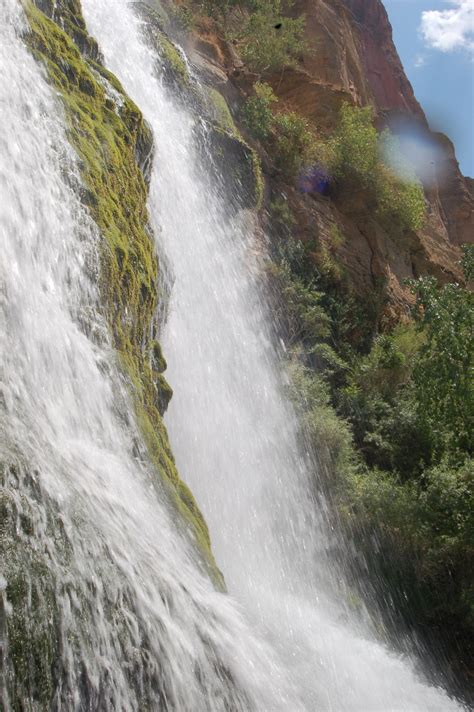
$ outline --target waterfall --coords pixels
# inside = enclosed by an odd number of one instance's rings
[[[205,574],[148,459],[132,416],[133,408],[109,338],[97,289],[99,233],[79,198],[82,188],[78,160],[67,139],[61,104],[21,38],[27,27],[19,0],[0,0],[0,195],[0,469],[9,524],[0,523],[4,571],[0,581],[0,636],[5,605],[8,631],[6,679],[10,678],[8,656],[18,655],[20,635],[27,635],[28,655],[17,663],[25,678],[14,680],[15,709],[38,709],[32,692],[50,709],[71,711],[280,712],[448,711],[460,709],[445,693],[419,680],[411,663],[374,640],[342,600],[331,559],[331,536],[324,514],[324,502],[314,496],[312,464],[298,446],[297,420],[284,395],[284,379],[260,288],[260,265],[251,214],[235,213],[204,169],[195,138],[195,116],[163,85],[155,56],[143,39],[140,24],[127,0],[82,0],[89,31],[96,37],[109,68],[116,73],[153,128],[157,148],[148,203],[159,250],[169,262],[171,292],[168,319],[163,339],[174,396],[166,419],[179,469],[196,495],[208,521],[216,557],[226,579],[229,595],[216,591]],[[25,686],[36,679],[35,691]],[[6,601],[4,574],[10,593]]]
[[[286,710],[294,696],[267,643],[259,641],[231,598],[216,591],[196,563],[189,543],[178,531],[159,482],[136,445],[138,437],[129,415],[132,409],[117,369],[101,313],[93,278],[97,268],[97,230],[77,197],[80,181],[76,158],[67,142],[60,103],[21,39],[26,26],[18,0],[2,0],[0,55],[0,102],[2,131],[0,135],[0,337],[1,341],[0,460],[5,488],[1,498],[13,520],[13,538],[22,548],[9,547],[2,520],[2,569],[9,584],[7,657],[18,656],[20,635],[28,636],[17,668],[25,674],[13,682],[14,709],[37,709],[32,692],[46,705],[40,709],[123,711],[151,709],[190,711]],[[27,679],[38,681],[36,690],[24,688]]]
[[[175,392],[166,419],[179,470],[194,492],[208,522],[216,558],[224,574],[231,596],[239,602],[253,630],[272,647],[294,685],[294,695],[287,709],[375,712],[459,709],[444,692],[420,681],[414,671],[413,664],[373,638],[341,599],[330,558],[331,538],[324,516],[324,502],[315,499],[311,484],[312,466],[298,448],[296,418],[283,393],[284,376],[278,363],[264,302],[260,299],[258,249],[249,214],[235,215],[206,172],[194,136],[195,117],[163,84],[157,58],[144,41],[141,24],[127,0],[82,0],[88,28],[98,41],[108,67],[118,76],[153,128],[156,150],[149,205],[160,254],[165,253],[172,273],[171,302],[162,344],[169,364],[168,378]]]

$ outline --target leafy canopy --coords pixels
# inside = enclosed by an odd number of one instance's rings
[[[469,289],[458,284],[448,284],[440,288],[433,277],[420,279],[411,283],[417,299],[415,311],[426,338],[413,374],[415,382],[419,416],[426,429],[431,433],[436,451],[441,453],[447,450],[472,452],[474,442],[474,295]],[[464,269],[466,279],[473,272],[473,248],[465,250]]]

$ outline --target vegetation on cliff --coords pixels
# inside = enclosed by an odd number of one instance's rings
[[[242,110],[242,118],[249,132],[264,144],[272,157],[276,167],[287,181],[294,179],[305,169],[316,165],[325,170],[335,198],[342,202],[346,194],[355,190],[364,190],[367,199],[373,202],[378,218],[393,231],[396,226],[403,230],[418,230],[423,226],[425,210],[424,192],[421,184],[408,165],[404,167],[404,180],[396,176],[384,159],[388,146],[392,154],[397,152],[397,140],[387,128],[379,135],[373,124],[375,111],[370,107],[359,108],[344,103],[341,108],[338,122],[333,133],[326,137],[319,136],[316,128],[295,112],[277,111],[273,109],[278,100],[270,86],[263,82],[257,82],[254,87],[254,94],[245,101]]]
[[[201,11],[215,18],[226,38],[237,46],[240,54],[250,71],[260,75],[271,72],[296,63],[306,45],[303,37],[305,24],[304,17],[290,18],[288,12],[292,3],[287,0],[210,0],[204,0],[201,6],[196,4]]]
[[[374,282],[364,295],[354,290],[349,273],[337,256],[346,239],[342,223],[333,217],[327,234],[299,240],[299,221],[311,220],[293,211],[298,202],[292,198],[307,171],[317,169],[317,192],[323,192],[343,216],[358,194],[365,205],[364,226],[369,213],[375,231],[381,229],[392,239],[403,244],[426,225],[426,199],[420,182],[401,155],[396,137],[387,130],[377,131],[375,109],[342,102],[330,130],[298,114],[277,96],[284,69],[295,63],[303,46],[282,56],[279,51],[279,16],[274,24],[254,25],[253,41],[257,46],[263,33],[266,55],[276,59],[255,64],[247,57],[243,39],[232,34],[234,19],[245,17],[253,4],[213,1],[204,5],[190,4],[195,13],[207,12],[218,19],[217,33],[233,43],[245,65],[235,83],[240,87],[239,123],[263,159],[269,189],[268,220],[274,263],[271,269],[276,289],[275,310],[291,350],[292,394],[299,406],[307,435],[323,458],[329,476],[325,487],[335,503],[340,527],[364,554],[372,576],[355,569],[354,583],[371,590],[380,586],[381,607],[387,587],[400,617],[425,630],[442,630],[463,652],[464,664],[469,665],[469,640],[474,629],[473,589],[474,550],[472,440],[473,397],[472,390],[472,295],[462,284],[441,285],[432,277],[411,282],[413,310],[402,319],[381,320],[386,298],[384,281]],[[302,41],[305,18],[290,18],[300,23],[295,36]],[[386,620],[394,619],[391,608]],[[280,78],[271,71],[282,70]]]
[[[421,622],[453,639],[463,651],[463,664],[468,665],[474,622],[474,469],[472,461],[474,422],[474,354],[473,325],[474,303],[472,291],[458,284],[438,285],[433,277],[411,282],[416,298],[412,322],[398,325],[393,331],[371,335],[356,326],[373,324],[371,310],[353,298],[340,283],[336,287],[329,276],[315,273],[311,257],[301,243],[293,241],[287,231],[276,250],[274,273],[284,298],[283,317],[292,348],[293,397],[300,408],[306,434],[331,474],[325,486],[339,513],[339,525],[365,556],[364,563],[372,575],[364,577],[351,560],[346,563],[354,569],[356,585],[370,592],[379,585],[382,603],[387,585],[399,616],[416,626]],[[472,252],[467,251],[464,263],[466,274],[472,269]],[[389,604],[387,611],[393,620],[394,611]]]

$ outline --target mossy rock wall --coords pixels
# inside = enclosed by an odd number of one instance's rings
[[[78,0],[62,0],[54,5],[51,19],[40,7],[49,4],[43,0],[36,5],[30,2],[25,5],[31,30],[26,39],[35,57],[45,65],[49,79],[62,98],[68,125],[68,136],[79,157],[85,189],[83,199],[102,234],[100,262],[100,294],[112,337],[123,371],[129,378],[138,422],[152,460],[171,492],[174,502],[193,530],[199,547],[215,575],[220,579],[212,557],[207,527],[191,493],[178,476],[162,417],[172,393],[162,373],[154,367],[154,319],[157,309],[158,262],[148,220],[146,179],[150,168],[153,146],[152,135],[138,108],[125,93],[117,78],[102,66],[96,43],[87,36]]]
[[[207,526],[189,489],[178,475],[162,418],[172,393],[163,374],[167,365],[156,338],[159,266],[147,213],[147,186],[153,154],[152,135],[139,110],[126,94],[115,76],[103,67],[97,43],[88,36],[78,0],[25,0],[24,5],[29,25],[25,40],[36,59],[44,65],[49,80],[63,103],[68,137],[78,156],[83,182],[80,197],[100,230],[98,283],[101,305],[109,327],[111,341],[116,351],[118,364],[128,384],[138,425],[149,456],[177,511],[177,528],[182,521],[194,540],[204,566],[218,586],[223,587],[223,581],[212,556]],[[6,590],[0,590],[0,655],[8,689],[8,704],[14,711],[51,709],[68,671],[61,669],[61,625],[59,600],[61,580],[68,580],[68,547],[61,530],[61,517],[52,501],[50,521],[37,523],[41,502],[47,494],[36,492],[40,478],[9,462],[0,472],[0,532],[5,560]],[[49,564],[48,551],[41,534],[45,526],[55,536],[60,576]],[[94,687],[85,681],[83,693],[87,696]],[[100,703],[97,699],[89,709],[100,709]]]
[[[44,64],[49,80],[63,102],[69,140],[78,154],[83,182],[81,198],[99,228],[101,235],[98,283],[102,307],[107,320],[118,363],[129,384],[137,422],[151,460],[170,494],[170,498],[192,535],[205,566],[217,585],[223,586],[222,577],[212,557],[207,526],[190,491],[178,475],[162,418],[172,393],[163,375],[166,363],[155,337],[158,296],[158,262],[147,215],[147,185],[153,150],[152,135],[139,110],[124,92],[118,80],[102,66],[97,45],[87,34],[77,0],[61,0],[53,4],[38,0],[38,4],[24,3],[30,27],[25,39],[35,57]],[[36,518],[34,499],[28,503],[18,501],[14,483],[17,477],[9,467],[2,470],[2,494],[0,500],[0,531],[5,562],[6,591],[0,591],[2,675],[5,663],[9,692],[8,704],[14,710],[49,710],[62,677],[59,632],[60,628],[57,581],[48,563],[48,554],[30,521]],[[25,491],[33,491],[34,477],[24,473],[22,480]],[[52,510],[52,520],[47,526],[60,531],[60,516]],[[67,572],[66,546],[64,567]]]

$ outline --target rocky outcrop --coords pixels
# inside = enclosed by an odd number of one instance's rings
[[[405,312],[410,295],[403,282],[407,278],[433,274],[442,282],[460,279],[459,261],[461,254],[460,246],[474,240],[474,205],[471,181],[461,175],[452,143],[444,135],[431,133],[422,109],[405,74],[393,42],[391,27],[382,0],[297,0],[291,10],[291,15],[305,15],[307,49],[295,68],[287,68],[268,78],[282,108],[293,110],[306,117],[323,135],[331,132],[336,123],[341,104],[345,101],[358,105],[373,105],[380,128],[389,125],[394,132],[407,123],[434,146],[435,162],[425,186],[427,213],[424,228],[417,232],[394,237],[376,220],[363,192],[333,200],[317,195],[303,197],[288,187],[287,191],[297,218],[297,236],[307,241],[324,243],[334,226],[344,235],[336,255],[355,290],[361,295],[373,289],[375,284],[385,283],[390,314]],[[231,47],[219,39],[211,23],[203,21],[193,42],[195,64],[209,77],[214,77],[216,87],[236,108],[235,89],[245,96],[256,77],[248,74]],[[229,79],[226,83],[222,78],[224,71]]]
[[[474,241],[474,203],[468,181],[461,175],[452,143],[442,134],[430,134],[425,116],[405,74],[393,42],[391,26],[381,0],[317,0],[313,2],[299,0],[292,12],[306,15],[306,36],[309,48],[302,59],[301,66],[272,79],[272,84],[282,101],[307,116],[323,131],[331,127],[341,102],[347,100],[360,105],[370,104],[375,106],[380,126],[389,124],[395,132],[402,117],[437,145],[432,184],[426,185],[427,219],[423,230],[392,246],[392,238],[375,225],[361,202],[354,213],[354,206],[337,205],[337,211],[345,215],[343,222],[333,213],[348,237],[340,254],[359,291],[381,278],[386,279],[390,298],[400,304],[408,297],[402,283],[406,277],[434,274],[443,281],[459,278],[460,245]],[[324,208],[320,216],[328,213]]]

